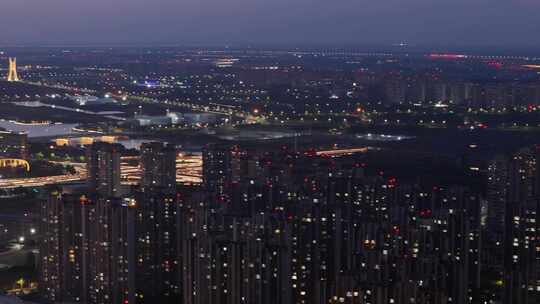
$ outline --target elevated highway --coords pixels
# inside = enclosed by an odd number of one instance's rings
[[[0,159],[0,168],[10,167],[14,168],[19,167],[24,167],[26,171],[30,171],[30,165],[27,160],[21,159],[1,158]]]

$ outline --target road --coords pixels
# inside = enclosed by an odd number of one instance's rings
[[[74,166],[76,173],[72,175],[64,175],[40,177],[28,178],[4,179],[0,179],[0,188],[5,188],[9,189],[21,187],[40,187],[48,185],[60,184],[70,182],[80,181],[86,179],[86,165],[83,163],[69,162],[52,162],[58,164]],[[176,161],[177,175],[177,182],[182,183],[190,183],[197,184],[202,182],[202,157],[199,155],[189,155],[179,154]],[[133,165],[128,163],[135,158],[132,157],[122,157],[121,172],[122,182],[129,184],[135,184],[139,183],[141,176],[141,169],[139,165]]]
[[[62,110],[67,111],[92,115],[102,116],[113,120],[121,121],[125,121],[127,119],[126,118],[113,115],[104,114],[102,113],[85,110],[78,108],[69,107],[51,104],[43,103],[38,101],[36,102],[14,102],[12,103],[16,105],[27,106],[37,107],[35,106],[44,107],[48,107],[54,109],[58,109]]]
[[[85,178],[85,176],[76,174],[74,175],[65,175],[53,176],[41,177],[29,178],[7,179],[0,179],[0,188],[6,188],[31,187],[40,187],[48,185],[66,183],[68,182],[79,181]]]
[[[112,94],[111,97],[118,99],[127,101],[131,100],[143,103],[160,104],[187,108],[194,111],[209,113],[232,116],[233,115],[241,118],[245,118],[249,116],[249,113],[230,106],[211,103],[208,105],[204,105],[187,102],[180,102],[165,100],[159,100],[143,96],[131,95],[124,95]],[[96,91],[61,85],[52,85],[40,82],[20,81],[26,84],[50,88],[60,89],[77,94],[96,94]],[[92,112],[77,109],[77,112],[91,114],[97,114]],[[72,108],[64,107],[63,110],[75,110]],[[120,117],[115,117],[111,119],[125,119]],[[57,108],[62,109],[61,107],[57,106]]]
[[[333,150],[320,151],[316,152],[316,155],[321,156],[337,156],[348,155],[358,153],[365,153],[369,151],[369,150],[374,148],[366,147],[362,147],[360,148],[339,149]]]

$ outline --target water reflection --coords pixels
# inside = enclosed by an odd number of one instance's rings
[[[75,132],[71,129],[77,126],[76,124],[27,124],[23,124],[11,121],[0,120],[0,127],[9,131],[19,132],[23,132],[27,133],[29,138],[40,137],[48,137],[65,135],[69,135]]]

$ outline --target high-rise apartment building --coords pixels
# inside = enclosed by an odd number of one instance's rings
[[[497,158],[488,165],[486,194],[469,184],[408,181],[369,170],[358,156],[326,157],[316,153],[291,151],[285,147],[270,149],[253,146],[209,146],[204,152],[204,184],[200,186],[178,186],[174,192],[168,187],[143,186],[124,197],[109,197],[52,192],[49,202],[43,206],[44,233],[41,288],[48,299],[80,301],[90,303],[144,303],[229,304],[362,303],[366,304],[415,303],[467,304],[500,301],[504,303],[533,303],[538,286],[538,256],[537,221],[539,184],[537,154],[533,148],[508,157]],[[161,155],[166,146],[147,144],[142,166],[158,166],[153,154]],[[149,180],[165,180],[158,177],[149,169]]]
[[[49,197],[42,205],[41,214],[43,239],[40,248],[40,287],[43,297],[53,302],[112,303],[134,303],[137,296],[135,285],[136,281],[135,240],[135,215],[136,201],[132,198],[106,198],[93,196],[87,197],[83,187],[67,186],[51,190]]]
[[[176,184],[176,150],[174,146],[152,141],[151,143],[145,143],[141,145],[142,187],[146,189],[159,188],[163,191],[174,192]]]
[[[123,146],[116,144],[111,144],[103,142],[99,142],[91,145],[87,150],[87,183],[89,191],[94,192],[99,195],[105,197],[115,197],[121,195],[121,188],[120,179],[121,175],[120,168],[120,152]]]

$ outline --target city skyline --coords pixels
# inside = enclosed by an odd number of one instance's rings
[[[318,0],[160,0],[72,1],[4,0],[0,5],[5,25],[0,32],[0,303],[53,304],[469,304],[537,304],[540,297],[540,51],[540,3],[536,0],[344,0],[337,2]]]

